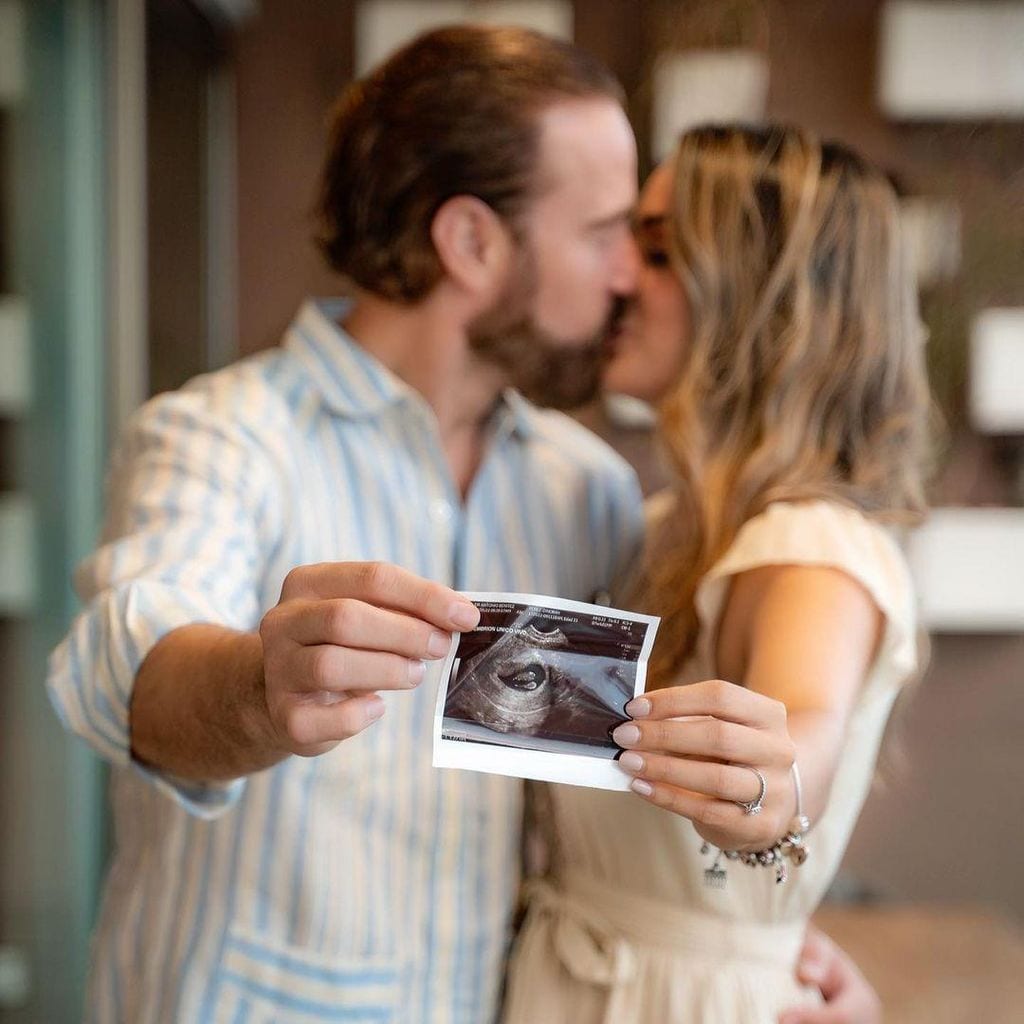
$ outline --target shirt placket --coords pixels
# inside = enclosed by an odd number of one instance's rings
[[[495,462],[501,458],[514,430],[514,417],[508,409],[502,411],[492,429],[483,459],[464,501],[452,476],[441,442],[436,420],[431,410],[425,404],[413,403],[409,412],[416,417],[416,425],[423,430],[429,455],[428,465],[421,468],[427,498],[425,512],[430,522],[434,541],[443,552],[444,582],[456,590],[467,589],[476,526],[481,526],[479,517],[485,514],[481,509],[487,505],[481,499],[490,483]]]

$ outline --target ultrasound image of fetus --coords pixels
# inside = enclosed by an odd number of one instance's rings
[[[446,703],[445,714],[475,721],[498,732],[534,735],[543,725],[555,700],[560,665],[566,655],[557,648],[565,644],[565,636],[559,628],[547,629],[542,621],[510,630],[485,650],[474,656],[464,665]]]
[[[446,719],[478,724],[498,733],[533,739],[580,743],[617,750],[610,732],[625,719],[624,705],[632,695],[632,679],[625,675],[621,664],[605,655],[586,654],[569,643],[563,630],[551,619],[523,614],[483,650],[468,657],[460,667],[446,699],[444,713]]]

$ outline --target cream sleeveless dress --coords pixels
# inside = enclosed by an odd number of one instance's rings
[[[917,653],[914,599],[906,563],[890,533],[857,512],[830,502],[775,503],[745,525],[731,548],[703,581],[696,596],[701,628],[696,654],[680,682],[715,677],[712,643],[731,576],[768,564],[802,564],[838,568],[863,585],[885,616],[884,636],[851,718],[826,811],[808,835],[809,859],[778,886],[773,869],[723,861],[729,874],[724,889],[705,887],[704,872],[714,858],[700,855],[701,839],[688,821],[629,794],[552,784],[535,791],[551,834],[551,870],[545,877],[527,882],[527,913],[510,961],[503,1024],[775,1024],[781,1009],[821,1001],[816,989],[803,989],[795,980],[795,966],[808,920],[835,875],[872,778],[879,743],[898,688],[916,671]],[[655,498],[654,519],[671,508]]]

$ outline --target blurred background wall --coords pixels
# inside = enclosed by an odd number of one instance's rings
[[[74,0],[0,0],[0,650],[6,670],[0,698],[0,1022],[76,1021],[86,945],[107,838],[102,768],[62,733],[41,692],[44,657],[74,612],[68,573],[95,540],[105,452],[123,417],[146,396],[276,341],[304,295],[337,291],[314,249],[312,211],[329,105],[353,74],[422,27],[464,17],[528,21],[570,37],[602,57],[623,80],[646,172],[680,126],[713,118],[795,121],[851,144],[889,171],[903,196],[918,266],[933,382],[946,425],[932,495],[938,510],[911,550],[933,648],[930,670],[894,723],[880,780],[864,812],[823,922],[849,946],[888,998],[890,1021],[1017,1020],[1024,1001],[1024,880],[1019,871],[1024,805],[1024,166],[1024,2],[905,2],[874,0]],[[645,411],[612,402],[581,411],[581,418],[628,454],[650,491],[663,479]]]

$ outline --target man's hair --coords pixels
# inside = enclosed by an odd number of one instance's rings
[[[574,46],[525,29],[463,25],[436,30],[420,36],[343,93],[332,116],[328,154],[324,167],[318,211],[321,223],[319,243],[330,267],[359,287],[390,300],[411,303],[427,295],[443,274],[431,237],[431,225],[438,208],[455,195],[471,195],[484,202],[513,227],[528,201],[543,186],[537,179],[540,112],[560,99],[606,97],[622,102],[621,88],[612,74],[599,61]]]

